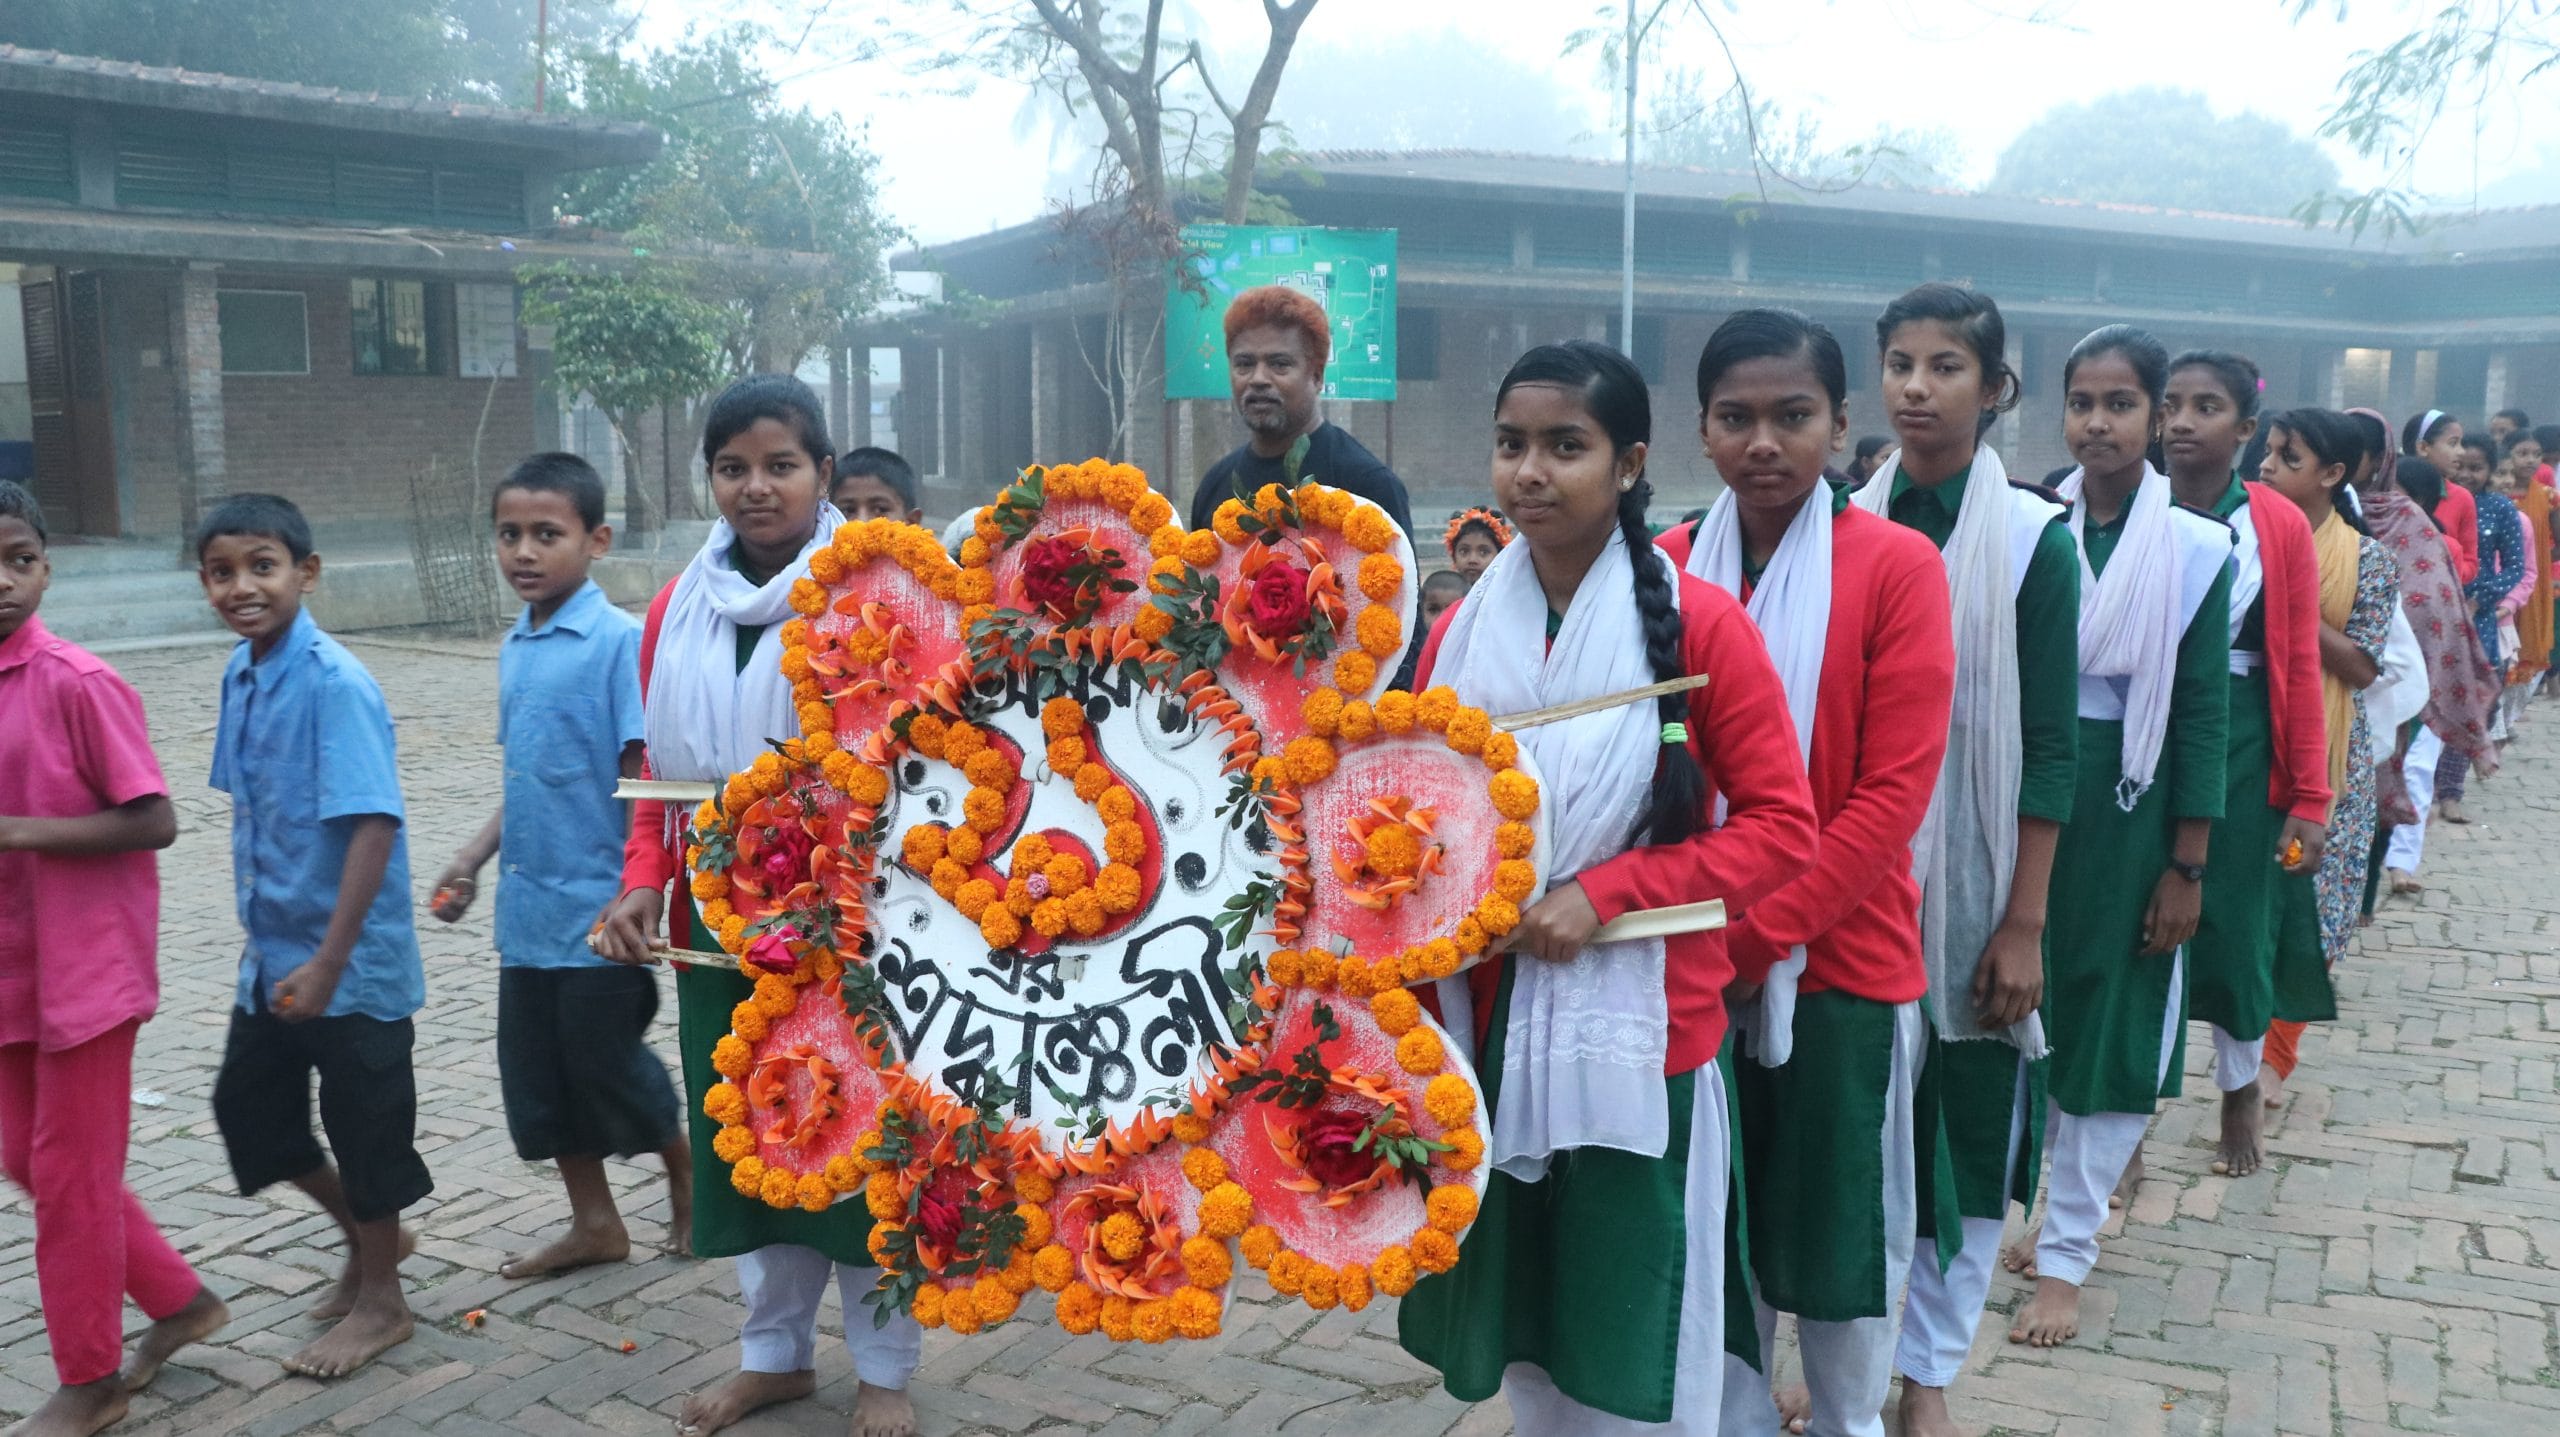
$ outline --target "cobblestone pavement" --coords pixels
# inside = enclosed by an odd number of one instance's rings
[[[2560,846],[2552,751],[2560,745],[2560,706],[2544,706],[2502,777],[2473,788],[2474,827],[2438,830],[2423,903],[2390,905],[2341,979],[2344,1021],[2311,1036],[2294,1104],[2272,1127],[2270,1169],[2238,1182],[2208,1175],[2214,1124],[2206,1042],[2191,1043],[2190,1096],[2161,1117],[2150,1171],[2084,1298],[2082,1340],[2049,1354],[2008,1347],[2005,1316],[2025,1289],[2003,1275],[1956,1412],[1977,1430],[2069,1434],[2527,1433],[2560,1431],[2551,1321],[2560,1295],[2560,1199],[2550,1122],[2560,1051],[2560,885],[2542,865]],[[330,1385],[285,1374],[277,1362],[316,1330],[302,1313],[336,1269],[335,1232],[294,1195],[244,1201],[232,1193],[207,1106],[239,942],[227,894],[227,802],[204,787],[222,647],[127,653],[116,661],[144,693],[184,826],[164,865],[163,1010],[141,1037],[130,1182],[236,1313],[218,1344],[186,1353],[137,1404],[124,1432],[169,1433],[664,1433],[682,1396],[732,1371],[739,1309],[731,1263],[677,1261],[656,1253],[667,1206],[653,1164],[612,1165],[645,1260],[523,1285],[498,1279],[497,1264],[560,1222],[566,1207],[554,1177],[515,1158],[498,1111],[487,903],[454,930],[422,922],[431,998],[419,1024],[420,1135],[438,1190],[414,1215],[424,1239],[405,1269],[422,1322],[415,1339],[358,1376]],[[1393,1303],[1318,1316],[1255,1285],[1233,1309],[1227,1334],[1206,1343],[1120,1350],[1031,1319],[975,1340],[931,1334],[915,1394],[927,1434],[1217,1433],[1503,1434],[1504,1404],[1460,1405],[1395,1346]],[[421,891],[493,801],[494,643],[429,639],[357,641],[398,715],[415,876]],[[0,1416],[26,1412],[54,1383],[35,1292],[29,1207],[12,1189],[0,1203]],[[856,1380],[840,1347],[822,1347],[817,1398],[743,1423],[739,1433],[842,1433]]]

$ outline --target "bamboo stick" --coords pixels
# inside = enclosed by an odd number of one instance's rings
[[[720,791],[718,785],[706,782],[624,778],[619,781],[613,796],[618,800],[652,800],[692,805],[710,799]]]
[[[1507,731],[1516,731],[1704,687],[1709,681],[1709,675],[1697,674],[1539,709],[1498,716],[1491,720],[1494,727]]]

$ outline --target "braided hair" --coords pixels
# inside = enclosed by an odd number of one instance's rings
[[[2273,416],[2268,425],[2271,436],[2281,433],[2300,442],[2322,466],[2340,465],[2342,477],[2328,488],[2328,499],[2343,520],[2360,532],[2370,533],[2352,493],[2352,479],[2365,452],[2363,428],[2348,414],[2315,406],[2292,408]]]
[[[1500,384],[1495,407],[1518,385],[1539,384],[1579,392],[1589,413],[1609,437],[1614,457],[1650,440],[1650,398],[1645,379],[1632,361],[1618,350],[1594,341],[1577,340],[1534,347],[1515,362]],[[1619,497],[1617,519],[1633,573],[1633,596],[1641,616],[1648,663],[1657,682],[1686,676],[1682,647],[1684,633],[1669,564],[1661,562],[1645,517],[1654,491],[1641,471]],[[1675,844],[1697,834],[1706,824],[1706,777],[1686,743],[1666,740],[1660,747],[1652,792],[1631,833],[1630,843]],[[1674,693],[1655,699],[1663,725],[1686,724],[1686,694]]]

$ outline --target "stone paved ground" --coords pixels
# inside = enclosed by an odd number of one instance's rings
[[[2560,888],[2556,705],[2529,728],[2508,776],[2473,789],[2478,826],[2441,832],[2423,904],[2391,906],[2342,980],[2345,1021],[2311,1038],[2297,1102],[2273,1130],[2271,1168],[2238,1183],[2210,1176],[2211,1098],[2189,1097],[2162,1117],[2151,1170],[2084,1301],[2082,1342],[2046,1355],[2008,1348],[2003,1315],[1988,1318],[1958,1416],[1989,1431],[2067,1434],[2535,1433],[2560,1431],[2551,1321],[2560,1296],[2560,1192],[2550,1120],[2560,1068]],[[227,898],[226,802],[204,788],[220,647],[127,654],[118,663],[146,694],[161,755],[176,783],[185,833],[166,859],[162,1016],[144,1030],[136,1083],[159,1098],[135,1110],[131,1182],[236,1313],[221,1341],[172,1365],[123,1429],[139,1433],[662,1433],[683,1395],[731,1370],[739,1308],[730,1264],[647,1260],[527,1285],[497,1279],[496,1264],[553,1225],[564,1207],[553,1177],[514,1158],[497,1106],[487,904],[458,930],[422,924],[432,997],[420,1023],[421,1141],[438,1182],[408,1274],[422,1321],[417,1338],[368,1371],[332,1386],[284,1374],[276,1362],[315,1330],[301,1313],[335,1269],[334,1232],[297,1199],[232,1196],[207,1106],[239,940]],[[1466,1409],[1395,1347],[1393,1304],[1318,1316],[1254,1287],[1211,1343],[1124,1351],[1029,1320],[971,1341],[934,1333],[915,1390],[927,1434],[1220,1433],[1501,1434],[1510,1424],[1500,1402]],[[425,639],[358,642],[398,714],[418,885],[484,816],[494,781],[492,644]],[[53,1383],[36,1296],[28,1205],[11,1191],[0,1203],[0,1416],[25,1412]],[[842,1433],[855,1382],[841,1348],[823,1349],[818,1398],[741,1425],[739,1433]],[[642,1243],[662,1237],[663,1186],[646,1165],[613,1167]],[[2005,1313],[2023,1290],[2004,1276],[1993,1301]],[[2189,1091],[2209,1093],[2199,1041]]]

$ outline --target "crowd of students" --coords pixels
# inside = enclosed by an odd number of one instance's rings
[[[1401,1341],[1467,1400],[1507,1395],[1520,1432],[1876,1435],[1898,1374],[1903,1432],[1940,1437],[1999,1262],[2035,1278],[2010,1340],[2068,1342],[2107,1216],[2137,1181],[2150,1119],[2181,1087],[2189,1019],[2207,1024],[2222,1120],[2214,1171],[2239,1177],[2263,1163],[2262,1129],[2378,888],[2415,888],[2428,819],[2462,824],[2465,774],[2491,772],[2553,669],[2551,431],[2504,412],[2481,442],[2433,410],[2393,437],[2378,414],[2264,406],[2253,364],[2109,325],[2075,347],[2060,374],[2072,467],[2051,487],[2013,480],[1986,436],[2021,389],[1991,297],[1932,283],[1888,305],[1874,331],[1892,440],[1849,446],[1847,363],[1831,332],[1786,310],[1733,314],[1697,361],[1698,440],[1726,486],[1713,507],[1659,534],[1649,523],[1650,392],[1625,355],[1585,340],[1523,354],[1494,395],[1489,506],[1450,517],[1413,678],[1504,713],[1705,673],[1712,683],[1523,733],[1550,795],[1550,886],[1496,960],[1427,994],[1482,1076],[1491,1113],[1490,1190],[1456,1269],[1421,1281],[1399,1311]],[[738,1373],[684,1402],[677,1429],[700,1434],[813,1390],[818,1307],[840,1290],[864,1437],[910,1432],[920,1329],[861,1317],[874,1268],[863,1205],[777,1212],[701,1166],[710,1053],[745,980],[695,965],[675,979],[683,1096],[650,1050],[653,945],[713,948],[680,876],[678,814],[611,799],[617,776],[721,780],[796,727],[777,634],[809,556],[847,516],[923,518],[915,473],[886,450],[835,454],[807,387],[770,374],[739,381],[708,407],[701,449],[720,517],[694,560],[635,622],[588,578],[612,541],[600,479],[572,455],[534,455],[497,486],[492,515],[499,567],[526,607],[500,650],[501,806],[435,879],[427,911],[456,922],[497,860],[498,1070],[518,1154],[558,1165],[569,1201],[565,1231],[499,1271],[530,1279],[630,1254],[603,1163],[654,1154],[666,1168],[677,1251],[736,1258],[746,1311]],[[347,1265],[287,1368],[324,1379],[350,1373],[410,1336],[401,1216],[433,1187],[416,1145],[412,1018],[424,998],[391,719],[372,677],[302,609],[322,570],[303,517],[282,498],[240,494],[209,512],[194,539],[208,600],[241,641],[223,675],[211,783],[230,795],[241,965],[212,1107],[240,1191],[292,1183],[344,1229]],[[48,574],[44,515],[23,489],[0,491],[0,1160],[36,1205],[38,1279],[61,1387],[25,1428],[44,1437],[102,1430],[174,1352],[219,1330],[228,1313],[120,1180],[133,1041],[156,1002],[157,850],[176,826],[134,691],[36,617]],[[1257,301],[1240,334],[1239,411],[1275,439],[1230,460],[1326,480],[1309,424],[1267,393],[1309,391],[1303,309]],[[1710,896],[1729,905],[1724,932],[1595,942],[1609,918]],[[1771,1392],[1779,1315],[1795,1316],[1805,1387]],[[2002,1254],[2002,1225],[2043,1180],[2044,1223]],[[152,1319],[126,1361],[121,1302]]]

